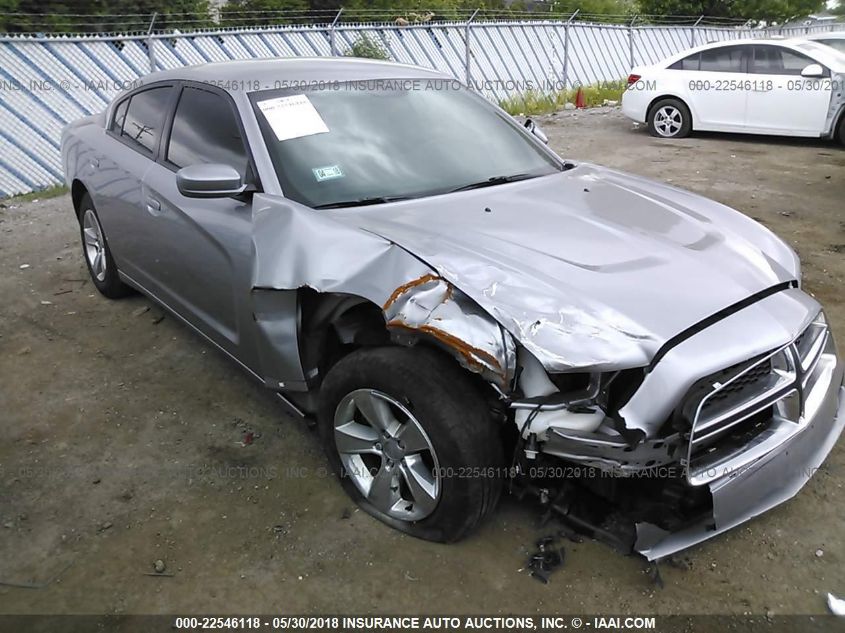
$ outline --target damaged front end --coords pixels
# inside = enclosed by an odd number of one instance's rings
[[[384,304],[383,309],[388,329],[393,339],[403,344],[414,344],[421,336],[443,348],[454,356],[463,367],[480,375],[500,389],[507,389],[514,375],[516,367],[516,349],[513,337],[472,301],[447,281],[434,274],[426,274],[397,288]]]
[[[821,464],[841,433],[845,420],[842,364],[824,315],[816,303],[797,289],[774,294],[698,332],[672,349],[654,367],[605,373],[547,374],[538,361],[523,349],[519,349],[519,397],[509,402],[520,436],[519,466],[521,490],[536,493],[548,509],[568,523],[627,552],[635,551],[654,561],[725,531],[793,497]],[[753,344],[742,340],[754,323],[761,334]]]

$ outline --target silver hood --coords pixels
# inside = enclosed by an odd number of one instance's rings
[[[609,370],[647,365],[665,341],[713,314],[752,295],[801,276],[795,253],[767,229],[730,208],[674,187],[589,164],[581,164],[567,172],[505,185],[366,208],[333,212],[334,219],[357,226],[392,241],[427,263],[495,318],[550,371],[581,369]]]

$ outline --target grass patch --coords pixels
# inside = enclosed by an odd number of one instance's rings
[[[5,204],[12,203],[12,204],[45,199],[57,197],[65,194],[69,191],[67,187],[62,185],[55,186],[28,193],[4,198],[0,199]]]
[[[546,94],[536,91],[530,91],[519,96],[500,101],[499,106],[511,115],[529,115],[546,114],[562,109],[566,103],[574,103],[578,88],[571,88],[566,90],[554,93]],[[608,81],[582,87],[586,107],[592,107],[601,106],[605,100],[619,101],[627,85],[627,81],[622,79],[614,81]]]

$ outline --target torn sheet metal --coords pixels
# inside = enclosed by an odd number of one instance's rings
[[[496,383],[501,389],[506,389],[512,380],[516,367],[516,348],[513,338],[487,314],[450,283],[434,274],[427,274],[401,285],[393,292],[383,307],[388,327],[402,335],[412,335],[424,334],[454,352],[460,363],[465,367]]]
[[[674,335],[720,310],[776,284],[797,278],[797,261],[791,249],[762,226],[717,203],[662,184],[581,163],[567,172],[448,196],[438,196],[331,214],[335,220],[378,234],[417,255],[494,317],[551,372],[580,371],[606,371],[645,366],[661,346]],[[666,296],[678,298],[667,306]]]
[[[763,513],[795,496],[823,462],[839,438],[845,426],[845,388],[841,387],[842,381],[842,369],[841,364],[829,388],[834,391],[822,400],[823,405],[808,422],[807,427],[779,450],[772,452],[744,469],[729,474],[709,484],[713,502],[712,516],[704,518],[698,523],[678,532],[670,533],[650,523],[637,523],[637,538],[634,549],[651,560],[663,558],[728,530]]]

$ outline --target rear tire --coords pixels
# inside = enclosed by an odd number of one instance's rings
[[[80,199],[78,215],[83,254],[84,259],[93,283],[100,293],[111,299],[117,299],[131,294],[133,290],[121,281],[97,213],[89,194],[85,193]]]
[[[484,397],[469,376],[451,358],[428,348],[381,347],[360,349],[341,359],[329,372],[321,388],[318,427],[329,461],[347,492],[368,513],[391,526],[421,539],[451,543],[468,536],[495,508],[503,486],[505,461],[503,444]]]
[[[680,100],[673,98],[666,98],[658,101],[650,108],[647,119],[649,133],[653,136],[660,138],[682,138],[688,136],[692,129],[692,118],[688,107]]]
[[[840,118],[838,126],[838,131],[836,135],[836,138],[841,145],[845,146],[845,113]]]

